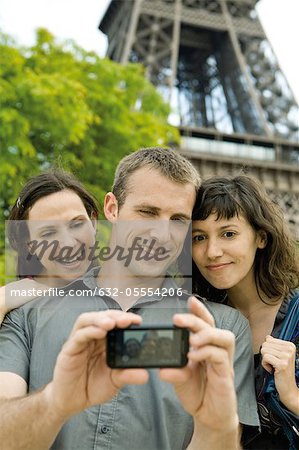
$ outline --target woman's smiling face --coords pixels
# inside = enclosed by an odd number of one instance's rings
[[[262,233],[255,231],[243,215],[235,216],[229,219],[221,218],[217,219],[217,214],[212,214],[205,220],[194,220],[192,227],[192,257],[199,270],[205,279],[213,286],[218,289],[230,289],[249,279],[254,280],[254,264],[257,248],[265,248],[265,241]]]
[[[80,197],[73,191],[65,189],[59,192],[43,197],[36,202],[30,210],[27,223],[31,242],[30,247],[32,249],[32,242],[36,242],[36,246],[43,241],[50,247],[39,257],[44,269],[41,275],[53,279],[51,284],[60,284],[59,280],[70,280],[78,277],[84,274],[88,268],[91,262],[88,258],[90,252],[89,248],[92,247],[95,241],[95,231],[91,220]],[[35,253],[39,255],[40,248]],[[57,249],[53,251],[54,246]]]

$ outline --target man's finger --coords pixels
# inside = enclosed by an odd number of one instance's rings
[[[209,328],[204,330],[203,332],[199,332],[190,336],[190,344],[192,348],[201,348],[207,345],[213,345],[217,347],[222,348],[228,353],[229,357],[231,363],[233,363],[235,346],[235,338],[233,333],[228,330],[223,330],[209,327]]]
[[[106,329],[109,330],[117,326],[122,328],[130,325],[131,324],[138,324],[142,321],[141,317],[133,313],[128,313],[121,311],[109,310],[101,311],[84,313],[80,315],[76,321],[72,331],[72,333],[76,332],[77,330],[91,325],[98,326],[102,326]]]
[[[173,320],[175,325],[182,327],[187,328],[194,333],[196,333],[203,330],[212,328],[211,327],[211,326],[204,321],[204,320],[199,317],[198,317],[193,314],[185,313],[181,313],[183,314],[175,314]]]
[[[228,373],[233,374],[231,363],[229,359],[228,352],[221,348],[207,345],[205,347],[189,351],[188,355],[188,359],[197,363],[201,362],[210,363],[219,376],[226,377]]]
[[[215,322],[213,317],[206,307],[205,306],[200,300],[193,296],[191,296],[188,300],[188,305],[191,312],[202,319],[207,323],[212,326],[215,327]]]
[[[144,369],[113,369],[111,372],[111,380],[113,384],[117,389],[121,389],[124,385],[129,384],[144,384],[148,382],[149,376],[148,371]]]
[[[90,325],[78,330],[72,334],[72,336],[67,340],[63,346],[63,353],[72,356],[81,353],[91,341],[97,340],[99,341],[104,339],[107,333],[105,329],[94,325]]]
[[[177,369],[173,368],[164,368],[159,370],[159,376],[161,380],[175,384],[182,384],[186,382],[190,379],[191,375],[190,367],[186,366],[185,367]]]

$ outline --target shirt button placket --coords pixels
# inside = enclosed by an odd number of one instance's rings
[[[95,438],[94,449],[104,449],[113,448],[114,425],[115,411],[117,404],[117,395],[111,401],[105,404],[101,405],[99,413],[96,433]]]

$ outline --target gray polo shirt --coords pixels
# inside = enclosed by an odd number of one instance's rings
[[[171,384],[160,381],[156,370],[150,370],[150,381],[144,386],[126,385],[110,402],[90,408],[75,416],[64,425],[51,448],[57,450],[93,450],[98,449],[129,450],[173,450],[186,448],[191,440],[193,429],[192,417],[183,410]],[[57,356],[63,344],[68,337],[75,321],[82,312],[112,309],[120,309],[119,304],[111,298],[99,295],[94,276],[89,274],[82,280],[78,280],[68,286],[68,293],[62,297],[51,297],[33,300],[22,307],[11,312],[6,318],[0,330],[0,371],[12,372],[21,376],[28,384],[28,392],[35,392],[51,380]],[[236,335],[235,382],[237,392],[240,422],[245,425],[259,426],[255,397],[251,347],[251,336],[248,322],[238,311],[223,305],[208,303],[208,307],[214,316],[217,327],[231,330]],[[187,312],[186,300],[176,296],[166,298],[152,297],[143,297],[131,310],[141,315],[144,323],[172,323],[172,315],[177,312]],[[167,279],[163,286],[168,289],[177,287],[172,280]],[[84,295],[79,295],[84,288]]]

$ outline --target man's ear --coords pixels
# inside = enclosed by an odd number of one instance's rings
[[[257,233],[257,247],[260,249],[262,249],[266,247],[267,243],[267,233],[263,230],[259,230]]]
[[[118,217],[118,204],[117,200],[115,196],[112,192],[110,192],[105,195],[104,204],[104,214],[107,220],[111,222],[116,222],[116,221]]]

